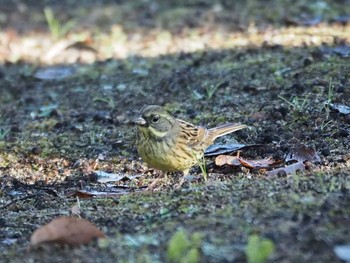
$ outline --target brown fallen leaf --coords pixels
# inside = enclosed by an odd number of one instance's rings
[[[279,164],[281,162],[273,160],[270,156],[269,158],[252,160],[247,160],[239,156],[219,155],[215,160],[215,164],[218,166],[226,165],[239,166],[243,165],[243,166],[248,168],[251,169],[255,169],[268,168],[272,166],[273,165]]]
[[[239,157],[235,156],[224,155],[220,155],[215,158],[215,164],[218,166],[222,166],[227,164],[230,165],[236,166],[240,166],[242,164],[239,161]]]
[[[263,159],[251,160],[246,160],[241,157],[238,158],[238,159],[241,164],[246,167],[252,169],[256,169],[267,168],[274,164],[275,164],[275,162],[271,157]]]
[[[104,233],[100,231],[97,227],[90,222],[86,220],[74,217],[63,216],[53,220],[47,224],[36,229],[32,235],[30,241],[30,246],[35,247],[44,243],[52,243],[52,242],[61,244],[76,245],[86,244],[96,238],[105,238]]]
[[[320,163],[321,161],[321,159],[317,153],[313,148],[308,147],[304,145],[299,145],[301,146],[296,146],[290,149],[285,158],[285,162],[294,161],[301,161],[299,162],[309,161],[313,163]]]
[[[96,197],[117,197],[126,194],[127,194],[134,190],[133,189],[127,187],[123,188],[120,188],[115,191],[108,191],[88,190],[78,190],[71,192],[66,195],[68,197],[77,197],[81,199],[84,199]]]
[[[77,197],[81,199],[86,199],[95,197],[94,196],[94,194],[90,192],[82,190],[77,190],[70,192],[65,196],[70,197]]]

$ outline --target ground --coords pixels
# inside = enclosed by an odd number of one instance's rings
[[[268,262],[343,262],[335,252],[338,246],[350,244],[350,63],[350,2],[345,0],[333,1],[94,1],[15,1],[11,4],[0,0],[0,255],[2,262],[168,262],[172,238],[181,231],[189,241],[191,250],[199,253],[190,261],[185,251],[175,262],[246,262],[248,239],[254,235],[272,242],[275,248],[268,258]],[[200,168],[194,166],[188,179],[180,188],[181,174],[177,173],[164,177],[144,164],[134,148],[135,128],[130,122],[146,104],[160,104],[175,116],[193,123],[209,127],[229,122],[242,122],[250,127],[216,141],[222,144],[237,142],[251,146],[240,151],[240,157],[251,160],[270,157],[283,166],[290,150],[301,145],[314,149],[321,161],[305,160],[306,171],[268,175],[267,169],[251,169],[242,166],[214,165],[215,157],[206,158],[208,177],[206,182]],[[78,202],[80,206],[81,217],[91,221],[107,235],[107,240],[76,247],[48,245],[34,249],[29,247],[30,236],[35,229],[62,215],[68,215]],[[102,171],[125,177],[114,183],[100,183],[98,176]]]

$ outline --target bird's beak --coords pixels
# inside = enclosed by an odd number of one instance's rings
[[[146,126],[147,123],[145,119],[141,117],[138,118],[133,120],[133,123],[141,126]]]

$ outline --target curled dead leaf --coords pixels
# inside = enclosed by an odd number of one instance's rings
[[[49,243],[53,242],[62,244],[75,245],[87,244],[91,241],[96,238],[105,238],[105,235],[94,225],[90,222],[86,220],[74,217],[63,216],[53,220],[47,224],[36,229],[32,235],[30,241],[31,246],[35,247],[44,243]]]
[[[98,197],[117,197],[122,195],[127,194],[134,190],[128,187],[124,187],[126,188],[121,188],[117,189],[114,191],[108,191],[88,190],[78,190],[71,192],[66,195],[68,197],[77,197],[81,199],[84,199]]]
[[[243,166],[250,169],[255,169],[268,168],[272,166],[280,163],[280,161],[276,161],[271,158],[271,157],[263,159],[249,160],[243,158],[238,156],[220,155],[218,156],[217,156],[215,160],[215,164],[218,166],[228,165],[237,166]]]
[[[321,159],[317,153],[313,148],[308,147],[304,145],[299,145],[301,146],[296,146],[290,149],[285,158],[285,162],[294,161],[301,161],[299,162],[309,161],[313,163],[320,163],[321,161]]]
[[[267,168],[276,163],[271,157],[263,159],[249,160],[244,159],[241,157],[239,157],[239,161],[243,166],[248,168],[251,169],[256,169]]]
[[[240,166],[239,157],[235,156],[224,155],[220,155],[215,158],[215,164],[218,166],[222,166],[227,164],[230,165],[236,166]]]

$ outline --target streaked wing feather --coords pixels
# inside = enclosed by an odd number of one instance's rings
[[[179,136],[185,141],[187,146],[193,147],[197,146],[197,145],[202,143],[205,139],[208,133],[207,129],[203,127],[199,126],[196,126],[190,123],[180,120],[179,119],[180,127],[180,131]]]

